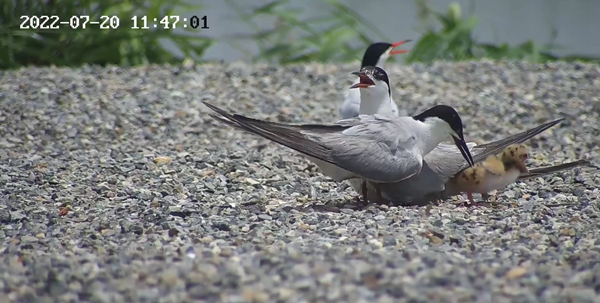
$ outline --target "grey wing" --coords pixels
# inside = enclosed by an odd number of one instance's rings
[[[462,170],[466,162],[458,149],[455,145],[444,143],[440,143],[437,147],[424,157],[425,162],[426,162],[431,170],[436,173],[443,182],[447,182],[451,178],[457,173]],[[469,142],[467,144],[473,156],[475,164],[476,163],[480,162],[482,157],[480,155],[483,150],[475,147],[475,143]]]
[[[513,144],[519,144],[524,142],[546,130],[556,125],[564,120],[564,118],[560,118],[540,125],[531,129],[518,133],[496,141],[484,144],[481,144],[476,147],[477,151],[477,155],[473,155],[473,159],[475,163],[485,160],[488,156],[502,152],[504,149]],[[461,169],[462,170],[468,168],[468,164],[465,162]]]
[[[557,172],[581,166],[591,166],[591,162],[587,160],[578,160],[576,161],[570,162],[548,167],[538,168],[529,170],[529,173],[523,174],[520,175],[518,180],[524,180],[536,177],[538,177]]]
[[[469,167],[456,146],[449,144],[441,143],[430,153],[424,157],[425,161],[430,165],[432,169],[438,173],[442,179],[447,180],[451,178],[457,173]],[[478,145],[472,148],[468,146],[473,156],[474,163],[480,162],[486,159],[488,156],[497,154],[501,152],[510,145],[515,144],[522,143],[536,135],[559,123],[565,119],[561,118],[540,125],[531,129],[522,132],[490,143]]]
[[[360,94],[355,90],[349,89],[345,97],[345,101],[342,104],[339,111],[343,119],[355,117],[359,115],[360,105]]]
[[[423,162],[422,155],[413,152],[417,138],[407,131],[401,119],[377,115],[369,116],[360,115],[356,118],[368,123],[363,123],[346,129],[338,136],[333,136],[326,139],[334,141],[327,144],[332,146],[330,156],[341,166],[369,180],[388,183],[400,181],[415,175],[421,170]],[[337,123],[344,123],[343,120]]]
[[[380,142],[375,142],[368,140],[353,139],[342,142],[331,150],[331,156],[338,165],[361,176],[366,179],[382,183],[397,182],[409,178],[417,173],[421,170],[423,161],[420,155],[413,153],[409,150],[391,150],[389,146]]]
[[[415,158],[408,151],[414,144],[414,137],[403,135],[403,130],[398,124],[386,117],[377,115],[371,116],[362,115],[355,118],[341,120],[334,124],[312,124],[294,125],[263,121],[235,114],[231,114],[215,106],[203,101],[209,107],[221,116],[217,120],[263,137],[307,155],[340,167],[369,179],[380,182],[390,182],[397,181],[415,174],[420,170],[422,159]]]
[[[214,111],[221,116],[211,115],[214,119],[229,125],[263,137],[272,141],[293,149],[304,154],[332,164],[336,165],[329,155],[329,148],[318,140],[313,139],[315,134],[321,134],[325,137],[329,134],[341,133],[346,127],[334,124],[322,125],[295,125],[271,122],[255,119],[236,114],[231,114],[224,110],[205,101],[202,102]],[[307,130],[313,130],[313,136],[306,134]]]
[[[564,120],[566,118],[560,118],[555,120],[545,123],[533,128],[514,135],[509,136],[503,139],[498,140],[490,143],[484,144],[479,145],[479,147],[486,148],[491,148],[496,147],[500,145],[506,146],[506,147],[512,144],[517,144],[522,143],[526,141],[540,133],[556,125]]]

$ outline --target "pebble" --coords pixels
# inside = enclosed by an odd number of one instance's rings
[[[359,66],[314,64],[284,66],[232,64],[139,67],[25,68],[1,73],[0,147],[0,292],[11,302],[311,302],[442,302],[451,299],[461,302],[592,302],[598,299],[600,244],[597,231],[600,179],[594,169],[580,168],[521,182],[495,194],[500,207],[457,207],[450,202],[428,208],[375,206],[356,207],[354,192],[324,176],[305,158],[283,147],[213,121],[201,99],[255,118],[290,123],[335,121],[343,93],[355,79],[348,75]],[[395,101],[409,112],[418,112],[440,102],[454,106],[462,115],[466,134],[487,142],[563,115],[568,121],[526,142],[532,147],[530,167],[554,165],[584,157],[599,159],[600,66],[591,64],[498,62],[476,62],[417,64],[406,66],[387,64]],[[69,210],[65,217],[58,214],[68,204]]]

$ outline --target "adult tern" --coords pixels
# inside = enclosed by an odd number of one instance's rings
[[[288,124],[264,121],[230,113],[203,100],[204,104],[219,115],[209,114],[215,119],[229,125],[258,135],[302,153],[320,168],[323,173],[337,181],[356,179],[362,180],[362,197],[365,204],[368,199],[367,182],[372,182],[377,193],[379,184],[389,184],[409,179],[419,173],[423,167],[423,157],[433,150],[442,141],[452,138],[456,146],[469,166],[473,166],[473,159],[463,138],[462,120],[454,108],[446,105],[437,105],[413,117],[400,117],[377,115],[360,115],[354,118],[344,119],[332,124]]]
[[[350,87],[350,91],[360,91],[360,99],[359,112],[354,116],[363,115],[370,115],[377,114],[393,116],[398,116],[397,108],[392,99],[391,87],[387,73],[382,68],[373,66],[364,66],[360,71],[351,73],[359,77],[359,81]]]
[[[373,66],[382,67],[391,55],[406,53],[406,50],[395,50],[393,49],[412,40],[403,40],[392,44],[384,42],[373,43],[365,51],[361,64],[361,68],[368,66]],[[340,113],[343,119],[354,117],[364,113],[360,112],[361,102],[361,92],[357,90],[347,90],[345,94],[345,99],[340,108]],[[394,115],[398,116],[398,107],[394,101],[390,96],[389,104],[390,110]],[[354,84],[360,83],[360,77],[356,80]]]

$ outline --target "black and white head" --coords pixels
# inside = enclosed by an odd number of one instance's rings
[[[352,74],[359,77],[359,82],[351,86],[350,89],[361,88],[361,94],[376,95],[383,97],[391,97],[391,92],[389,80],[387,73],[381,68],[374,66],[366,66],[361,68],[360,72],[352,72]]]
[[[439,132],[441,136],[445,136],[446,137],[451,136],[462,155],[469,165],[473,166],[474,164],[472,156],[464,139],[463,132],[463,125],[462,120],[459,115],[453,107],[445,105],[437,105],[425,111],[418,115],[413,117],[413,119],[432,125],[436,132]]]
[[[375,66],[382,67],[386,60],[392,55],[406,53],[408,50],[395,50],[393,49],[403,44],[412,41],[410,40],[405,40],[397,42],[391,44],[386,42],[379,42],[371,44],[366,50],[364,54],[362,59],[361,68],[367,66]]]

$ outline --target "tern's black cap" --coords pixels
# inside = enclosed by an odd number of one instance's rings
[[[365,66],[361,68],[360,72],[361,72],[374,79],[379,80],[385,82],[388,86],[388,93],[391,94],[391,87],[389,82],[389,78],[387,74],[382,68],[374,66]]]
[[[392,44],[384,42],[378,42],[370,45],[366,50],[362,59],[361,68],[367,66],[376,66],[380,58],[388,49],[392,47]]]
[[[446,105],[437,105],[425,111],[418,115],[413,117],[416,120],[421,121],[425,121],[427,118],[436,117],[447,122],[450,126],[452,130],[462,137],[463,129],[463,125],[462,120],[457,112],[453,107]]]

